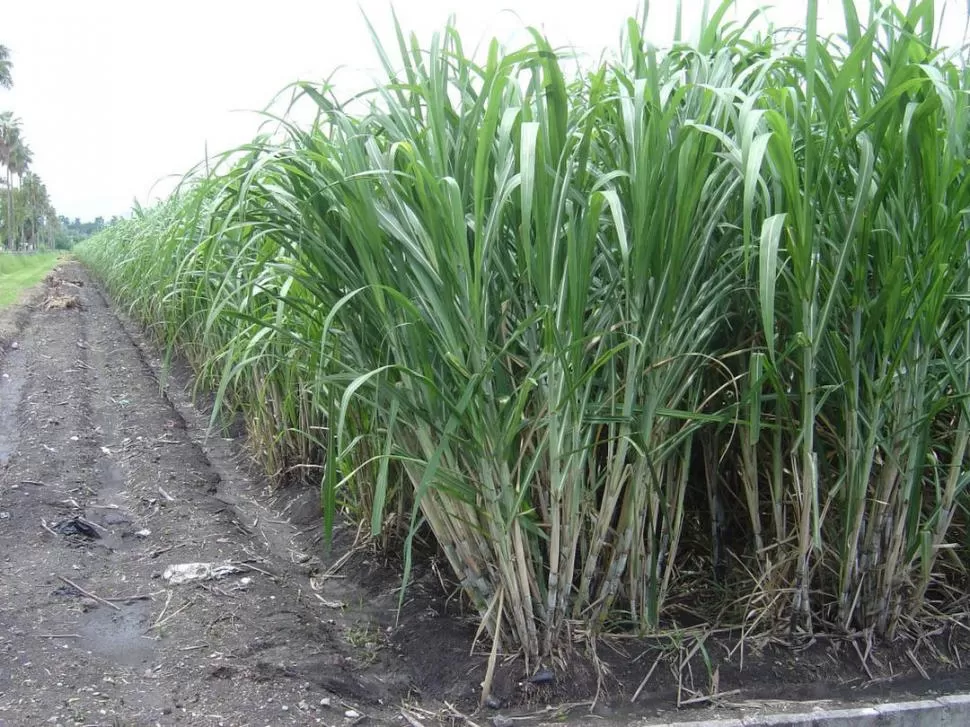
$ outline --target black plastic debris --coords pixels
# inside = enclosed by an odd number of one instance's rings
[[[51,529],[61,535],[76,535],[91,539],[100,539],[101,537],[96,528],[93,524],[81,517],[75,517],[63,520],[53,525]]]
[[[552,670],[547,668],[542,668],[534,674],[528,681],[531,684],[537,685],[550,683],[554,681],[554,674]]]

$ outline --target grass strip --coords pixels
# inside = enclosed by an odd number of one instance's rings
[[[59,255],[52,253],[44,253],[27,255],[0,253],[0,309],[6,308],[16,302],[24,291],[40,282],[58,261]]]

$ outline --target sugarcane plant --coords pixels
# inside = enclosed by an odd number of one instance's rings
[[[188,175],[169,201],[110,228],[78,249],[112,294],[197,368],[199,385],[216,392],[215,426],[222,411],[241,415],[271,476],[319,483],[325,532],[342,516],[359,519],[385,547],[402,546],[405,582],[411,575],[414,538],[430,531],[497,649],[522,651],[531,662],[567,646],[570,623],[593,635],[617,628],[651,633],[685,614],[786,629],[797,640],[819,629],[872,629],[882,635],[957,606],[966,575],[970,352],[966,71],[933,41],[936,4],[922,0],[905,10],[874,1],[864,22],[845,0],[845,33],[822,38],[811,1],[803,31],[763,29],[759,13],[740,24],[727,21],[731,1],[714,8],[694,41],[656,49],[644,39],[645,16],[628,22],[619,51],[591,68],[577,63],[534,30],[527,45],[507,50],[494,40],[480,55],[467,53],[454,23],[423,44],[398,25],[390,45],[373,36],[386,78],[343,104],[332,85],[297,84],[296,95],[318,111],[312,124],[272,116],[255,141]]]

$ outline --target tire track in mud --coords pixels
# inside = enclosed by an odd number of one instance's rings
[[[378,725],[391,719],[386,707],[406,695],[410,678],[389,649],[365,650],[353,635],[380,630],[369,623],[375,608],[362,615],[332,605],[365,600],[360,590],[347,582],[310,580],[314,559],[296,558],[295,529],[254,500],[254,490],[223,451],[215,468],[202,447],[213,450],[163,395],[145,354],[79,266],[70,263],[58,275],[84,283],[78,291],[83,310],[32,311],[17,347],[0,362],[0,420],[5,430],[0,436],[0,725],[42,724],[332,724],[345,722],[343,710],[353,708]],[[241,572],[218,581],[172,586],[161,576],[167,564],[227,561],[237,564]],[[58,534],[57,525],[77,516],[92,524],[100,538]]]

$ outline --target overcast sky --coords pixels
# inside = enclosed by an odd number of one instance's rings
[[[206,143],[211,154],[252,139],[261,119],[256,115],[284,85],[297,80],[319,81],[341,66],[337,87],[349,94],[375,75],[376,62],[362,12],[389,38],[389,0],[334,1],[328,0],[178,0],[154,3],[122,0],[33,0],[4,3],[0,42],[12,51],[14,90],[0,90],[0,110],[11,110],[22,119],[24,134],[34,154],[33,169],[44,179],[59,214],[86,219],[128,214],[135,197],[143,204],[171,189],[171,175],[180,175],[204,157]],[[467,47],[491,37],[514,43],[526,24],[541,27],[555,45],[571,45],[594,56],[615,45],[625,18],[637,12],[637,0],[398,0],[393,4],[404,27],[425,38],[455,13]],[[649,26],[653,41],[663,45],[672,37],[674,0],[652,0]],[[966,0],[949,0],[943,41],[958,44],[964,36]],[[779,0],[770,15],[775,24],[803,24],[806,0]],[[820,0],[823,28],[839,30],[841,0]],[[683,0],[685,33],[696,26],[703,0]],[[766,3],[739,0],[740,14]]]

